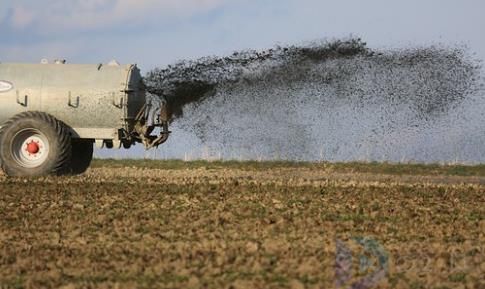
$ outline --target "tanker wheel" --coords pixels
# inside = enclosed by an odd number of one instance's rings
[[[68,128],[61,122],[52,116],[41,112],[24,112],[15,116],[2,125],[0,132],[0,159],[2,169],[7,175],[12,176],[31,177],[49,175],[59,175],[67,173],[69,163],[71,156],[71,139]]]
[[[72,153],[70,166],[72,174],[81,174],[85,172],[89,167],[91,163],[93,156],[93,140],[72,140]]]

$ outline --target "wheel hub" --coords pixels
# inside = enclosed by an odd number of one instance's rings
[[[39,144],[35,142],[32,140],[31,142],[27,144],[27,146],[26,151],[30,154],[36,154],[38,153],[40,149]]]
[[[36,129],[33,128],[29,129],[29,128],[21,131],[16,134],[13,139],[12,144],[12,149],[14,160],[21,166],[27,168],[33,168],[37,167],[41,165],[46,161],[50,151],[49,144],[47,138],[43,133]]]

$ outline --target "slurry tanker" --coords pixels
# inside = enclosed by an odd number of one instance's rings
[[[165,142],[169,137],[167,108],[165,99],[146,93],[145,85],[137,65],[120,65],[115,61],[105,64],[84,65],[76,64],[66,64],[64,60],[49,62],[44,60],[39,64],[0,64],[0,166],[6,174],[12,176],[32,176],[78,174],[85,172],[90,165],[93,155],[93,146],[112,148],[128,148],[137,143],[141,143],[148,149],[157,147]]]

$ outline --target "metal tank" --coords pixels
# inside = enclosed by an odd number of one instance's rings
[[[71,171],[84,171],[92,158],[92,143],[110,148],[123,146],[128,148],[135,143],[142,143],[148,148],[156,147],[166,141],[169,135],[167,114],[164,100],[152,95],[147,96],[140,72],[136,65],[120,65],[114,61],[107,64],[65,64],[65,61],[56,61],[51,64],[44,60],[41,64],[0,64],[0,159],[2,167],[7,174],[32,176]],[[65,153],[71,155],[50,164],[46,164],[51,159],[45,156],[49,154]],[[69,138],[69,145],[65,142],[58,145],[58,139]],[[161,127],[159,135],[150,135],[157,127]],[[67,153],[63,151],[62,145],[69,146]],[[51,139],[57,134],[57,140]],[[58,129],[48,132],[53,127]]]

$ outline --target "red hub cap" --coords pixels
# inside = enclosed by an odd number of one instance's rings
[[[38,153],[40,149],[38,144],[32,141],[28,144],[27,145],[27,149],[28,153],[32,154],[36,154]]]

